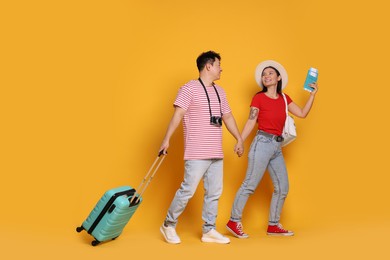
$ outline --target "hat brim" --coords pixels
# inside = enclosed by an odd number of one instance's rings
[[[269,67],[273,67],[278,70],[282,79],[282,88],[283,90],[286,86],[288,82],[288,76],[286,71],[284,67],[279,63],[275,61],[271,60],[267,60],[262,62],[256,67],[255,74],[255,79],[257,84],[262,88],[264,87],[262,81],[262,73],[265,68],[271,66]]]

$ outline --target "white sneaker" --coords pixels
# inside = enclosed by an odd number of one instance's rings
[[[173,227],[167,227],[163,224],[160,228],[160,230],[164,237],[167,242],[173,244],[177,244],[181,243],[181,241],[179,237],[176,232],[175,228]]]
[[[215,243],[226,244],[230,243],[230,239],[224,236],[218,232],[214,229],[212,229],[207,233],[203,234],[201,241],[204,242]]]

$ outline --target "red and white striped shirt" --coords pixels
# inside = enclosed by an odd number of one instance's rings
[[[208,102],[206,94],[199,80],[191,80],[179,89],[174,105],[186,110],[183,120],[184,138],[184,160],[208,159],[223,158],[222,141],[222,127],[218,127],[210,124],[210,115]],[[218,97],[213,87],[206,87],[207,92],[210,100],[211,111],[213,116],[221,116],[221,112],[224,114],[230,113],[231,110],[227,101],[225,92],[220,86],[215,85],[221,100],[221,106],[218,100]]]

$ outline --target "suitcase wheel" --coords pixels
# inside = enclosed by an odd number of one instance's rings
[[[77,226],[76,231],[79,233],[85,229],[81,226],[79,227],[78,228]]]
[[[100,242],[96,240],[95,240],[91,242],[92,247],[93,246],[97,246]]]

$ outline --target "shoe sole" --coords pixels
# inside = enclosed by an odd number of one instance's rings
[[[202,236],[201,241],[207,243],[213,243],[224,244],[228,244],[230,243],[230,239],[229,241],[223,241],[210,238],[203,238]]]
[[[249,238],[249,235],[244,236],[240,236],[238,235],[231,229],[227,226],[226,225],[227,230],[236,237],[240,239],[244,239]]]
[[[268,233],[267,231],[267,235],[272,236],[292,236],[295,234],[293,233]]]
[[[166,241],[167,242],[171,244],[177,244],[181,243],[180,239],[179,241],[175,241],[169,240],[166,236],[162,227],[160,227],[160,231],[165,239]]]

